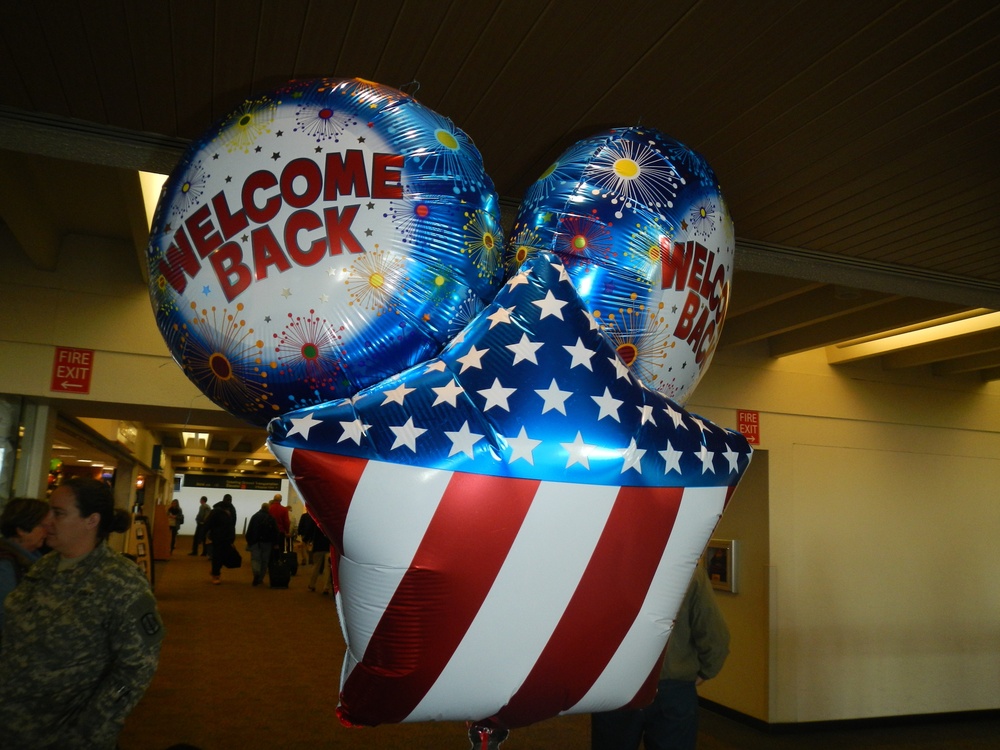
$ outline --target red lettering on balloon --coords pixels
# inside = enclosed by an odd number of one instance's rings
[[[227,242],[215,251],[209,259],[227,301],[231,302],[250,286],[252,278],[250,269],[243,262],[243,255],[242,250],[236,242]]]
[[[327,243],[325,237],[321,236],[313,241],[307,250],[303,250],[298,241],[299,232],[322,229],[323,225],[321,219],[316,213],[306,210],[301,210],[292,214],[285,225],[284,236],[286,250],[292,261],[301,266],[312,266],[319,262],[326,254]]]
[[[275,217],[280,209],[282,201],[279,191],[266,199],[262,206],[258,206],[255,202],[255,192],[277,187],[278,181],[274,174],[265,170],[260,170],[250,175],[244,183],[241,197],[243,207],[249,220],[259,224],[265,224]]]
[[[339,255],[342,251],[342,247],[346,247],[349,252],[356,253],[363,253],[364,249],[351,230],[351,226],[359,208],[358,204],[345,207],[343,215],[340,214],[338,208],[332,207],[324,210],[324,215],[330,255]]]
[[[372,197],[379,198],[397,199],[402,198],[401,172],[404,164],[403,155],[393,154],[375,153],[373,158],[372,179]]]
[[[215,229],[209,206],[205,204],[199,208],[186,219],[185,224],[200,258],[205,258],[214,250],[222,244],[222,239]]]
[[[324,201],[335,201],[339,195],[348,195],[352,194],[358,197],[369,197],[369,192],[366,168],[362,152],[358,150],[349,150],[343,155],[336,153],[329,153],[326,158],[326,169],[324,191]]]
[[[248,224],[246,213],[242,208],[234,214],[230,212],[225,193],[222,191],[212,197],[211,202],[216,214],[217,220],[224,239],[228,240],[241,231],[247,228]]]
[[[269,266],[276,266],[280,273],[291,269],[291,264],[269,226],[264,226],[256,229],[251,233],[251,240],[254,268],[254,275],[257,282],[267,278]]]
[[[280,182],[280,192],[287,205],[293,208],[304,208],[313,204],[318,198],[322,190],[323,179],[318,165],[310,159],[300,158],[289,162],[282,171]],[[297,178],[303,178],[305,182],[305,190],[301,193],[295,193],[295,183]]]
[[[185,276],[194,277],[200,271],[201,263],[192,249],[188,238],[182,226],[174,235],[174,243],[169,246],[165,254],[165,258],[161,260],[158,267],[173,289],[182,294],[185,289],[187,281]]]
[[[682,311],[675,328],[674,335],[683,340],[687,339],[692,328],[694,316],[697,314],[700,308],[700,302],[697,295],[693,292],[689,292]]]

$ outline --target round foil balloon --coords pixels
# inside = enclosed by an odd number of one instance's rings
[[[321,79],[294,83],[242,105],[190,146],[164,187],[153,222],[148,253],[150,288],[157,323],[174,357],[191,380],[219,406],[259,426],[289,410],[345,396],[436,354],[495,293],[502,280],[502,246],[497,195],[471,140],[453,124],[400,91],[359,79]]]
[[[729,295],[735,245],[733,224],[713,171],[700,155],[652,128],[618,128],[573,144],[528,190],[518,213],[505,261],[512,270],[540,248],[559,254],[587,307],[624,362],[647,385],[682,404],[709,365],[721,332]]]

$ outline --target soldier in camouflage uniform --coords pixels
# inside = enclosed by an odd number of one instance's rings
[[[114,750],[125,719],[145,692],[157,668],[163,628],[149,584],[138,566],[106,545],[108,533],[127,529],[129,514],[114,508],[111,489],[97,480],[73,478],[53,492],[49,542],[54,551],[37,562],[6,601],[6,623],[0,644],[0,748],[81,748]]]

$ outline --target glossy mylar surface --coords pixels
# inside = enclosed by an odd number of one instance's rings
[[[563,713],[602,710],[651,701],[657,664],[692,570],[752,454],[743,436],[692,415],[635,379],[593,322],[563,265],[550,252],[538,251],[440,355],[346,399],[290,413],[271,423],[269,444],[337,551],[340,607],[347,646],[339,712],[345,722],[361,724],[444,719],[486,720],[506,728],[532,723]]]
[[[675,140],[649,127],[616,128],[575,143],[530,187],[521,205],[506,255],[507,267],[514,268],[541,248],[558,254],[593,316],[622,359],[645,384],[683,404],[710,363],[721,332],[729,296],[735,246],[733,225],[713,171],[700,155]]]
[[[157,322],[174,357],[190,379],[220,407],[259,426],[288,410],[351,394],[436,353],[493,296],[502,279],[502,242],[496,193],[472,141],[449,121],[397,90],[362,80],[321,79],[293,83],[241,106],[191,146],[166,183],[154,219],[148,253],[150,290]]]

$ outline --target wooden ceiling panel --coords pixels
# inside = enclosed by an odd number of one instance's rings
[[[255,96],[281,85],[295,77],[296,64],[299,51],[299,38],[306,22],[308,5],[299,3],[264,3],[261,9],[255,42],[252,46],[254,57],[252,64],[253,75],[251,92]]]
[[[62,92],[68,104],[68,115],[74,118],[101,123],[109,123],[108,111],[102,98],[98,77],[91,51],[92,40],[88,38],[82,14],[76,4],[38,3],[36,7],[44,33],[46,50],[58,50],[59,58],[73,62],[68,69],[60,69],[58,75],[62,84]]]
[[[372,71],[373,79],[398,88],[402,88],[415,81],[420,84],[421,74],[431,62],[428,57],[442,39],[444,20],[451,7],[448,3],[410,3],[402,4],[397,16],[392,20],[391,29],[385,40],[376,69]],[[425,43],[415,43],[413,29],[424,28],[432,31]],[[421,91],[416,86],[415,99],[422,100]]]
[[[217,21],[213,38],[211,67],[203,73],[211,82],[214,105],[212,112],[213,122],[227,115],[229,111],[243,101],[254,98],[253,79],[262,20],[262,8],[260,0],[242,0],[239,4],[239,12],[223,12],[224,6],[217,6]],[[231,106],[226,107],[225,102],[232,102]]]
[[[126,40],[118,40],[120,45],[127,40],[129,53],[136,83],[135,95],[141,116],[141,130],[173,136],[179,135],[178,120],[178,97],[183,95],[177,91],[173,69],[173,49],[171,43],[171,21],[170,6],[164,3],[125,3],[122,10],[129,30]]]
[[[27,91],[32,109],[63,117],[70,116],[71,112],[63,88],[63,76],[69,73],[59,70],[59,63],[48,54],[48,46],[44,26],[39,19],[38,13],[42,3],[11,3],[0,3],[0,29],[4,44],[9,50],[8,58],[14,62],[10,72],[17,75],[23,83],[23,89]]]
[[[221,12],[217,6],[209,6],[214,12],[208,13],[197,4],[170,4],[171,13],[169,27],[171,55],[168,69],[174,80],[174,96],[178,103],[178,136],[195,139],[220,117],[238,103],[228,99],[218,101],[214,98],[217,93],[213,87],[213,73],[215,38],[214,31],[216,24],[225,21],[225,17],[219,18]]]
[[[329,76],[353,77],[361,75],[360,71],[345,70],[340,57],[351,28],[351,16],[358,2],[337,2],[333,3],[309,3],[305,23],[297,30],[293,38],[290,33],[282,42],[296,49],[295,67],[289,78],[307,78]],[[374,35],[369,32],[360,36],[371,40]]]
[[[326,72],[320,75],[335,75],[339,77],[359,77],[373,80],[385,46],[402,5],[402,0],[388,0],[384,2],[358,2],[351,6],[349,16],[345,13],[330,19],[325,23],[345,26],[339,50],[326,42],[324,31],[333,30],[335,39],[339,36],[336,26],[309,30],[312,37],[310,41],[326,49],[326,54],[320,54],[313,58],[313,65]]]

